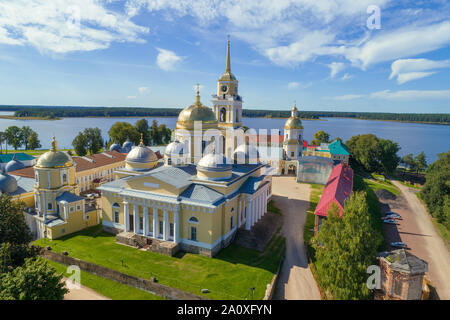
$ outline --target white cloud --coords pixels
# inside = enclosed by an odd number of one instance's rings
[[[341,80],[349,80],[353,78],[353,76],[348,73],[346,73],[342,76]]]
[[[156,49],[159,51],[156,62],[159,67],[163,70],[168,71],[174,70],[175,66],[180,62],[184,59],[183,58],[177,55],[172,51],[164,49],[158,48]]]
[[[304,89],[310,87],[312,84],[312,82],[303,83],[301,82],[289,82],[287,86],[289,90],[300,89]]]
[[[405,27],[394,31],[381,33],[364,43],[361,47],[347,48],[345,56],[355,64],[360,66],[364,69],[370,65],[381,62],[390,61],[400,58],[420,54],[438,49],[450,44],[450,21],[443,21],[445,22],[436,23],[424,26],[422,25],[416,25]]]
[[[405,100],[426,99],[450,99],[450,90],[402,90],[393,92],[389,90],[385,90],[383,91],[377,92],[370,94],[370,98],[378,99],[395,100]]]
[[[127,96],[127,99],[136,99],[136,96]]]
[[[144,86],[143,87],[139,87],[138,89],[139,93],[143,94],[144,93],[148,92],[149,90],[149,88]]]
[[[333,78],[339,73],[345,69],[345,64],[340,62],[333,62],[327,66],[330,68],[330,77]]]
[[[52,1],[40,0],[22,0],[10,1],[0,0],[0,43],[12,45],[30,45],[36,48],[41,52],[62,53],[74,51],[89,51],[107,48],[113,42],[143,42],[140,35],[148,33],[149,29],[135,24],[125,15],[107,9],[100,1],[92,0],[56,0]]]
[[[363,95],[353,94],[349,94],[347,95],[337,96],[333,98],[336,100],[353,100],[357,99],[362,98],[365,96]]]
[[[433,70],[450,67],[450,60],[436,61],[431,60],[427,59],[398,59],[392,63],[391,68],[392,71],[389,78],[390,79],[397,77],[398,84],[402,84],[410,81],[426,77],[437,72],[428,72],[429,70]]]

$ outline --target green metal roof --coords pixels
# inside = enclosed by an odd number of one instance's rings
[[[339,140],[335,140],[334,142],[330,143],[328,147],[330,151],[331,154],[344,155],[350,155],[350,154],[346,145],[344,144]]]
[[[33,160],[34,158],[34,157],[25,153],[21,152],[17,153],[15,153],[16,157],[16,158],[18,161],[22,161]],[[0,154],[0,163],[6,163],[12,160],[14,155],[14,153],[10,153],[8,154]]]

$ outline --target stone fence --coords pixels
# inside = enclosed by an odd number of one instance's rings
[[[278,280],[279,276],[279,274],[283,265],[285,257],[283,256],[280,261],[277,271],[269,284],[267,284],[267,286],[264,298],[262,299],[265,300],[272,300]],[[284,245],[283,250],[285,250],[285,246]]]
[[[89,262],[78,259],[51,251],[43,249],[41,254],[44,258],[66,265],[76,265],[82,270],[93,274],[100,277],[108,279],[146,291],[171,300],[208,300],[208,298],[196,295],[182,290],[169,287],[155,282],[151,280],[125,274],[115,270]]]

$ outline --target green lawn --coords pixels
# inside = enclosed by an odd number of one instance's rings
[[[398,195],[401,193],[400,190],[387,179],[383,182],[381,181],[377,181],[368,179],[364,179],[364,182],[374,191],[381,189],[384,189],[396,195]]]
[[[142,290],[126,285],[107,279],[100,277],[84,271],[81,271],[80,278],[81,284],[92,289],[97,292],[108,298],[115,300],[163,300],[163,298]],[[68,277],[71,275],[66,273],[67,269],[67,266],[51,261],[47,260],[48,263],[57,270],[58,273],[62,273],[64,277]]]
[[[214,299],[241,299],[250,298],[250,288],[255,287],[254,298],[259,299],[263,298],[267,286],[277,269],[281,256],[284,252],[284,239],[278,236],[271,240],[262,253],[237,246],[233,244],[222,250],[214,259],[195,254],[186,253],[180,257],[170,257],[151,252],[138,250],[124,245],[116,244],[114,236],[101,231],[101,226],[95,226],[57,240],[41,239],[33,244],[41,246],[51,246],[53,251],[58,252],[67,251],[70,256],[101,265],[132,275],[148,279],[154,275],[159,283],[201,295],[201,289],[207,288],[211,293],[202,295]]]
[[[311,184],[310,202],[310,206],[308,210],[307,209],[307,214],[303,232],[304,234],[304,241],[307,246],[309,256],[314,262],[314,248],[310,244],[310,240],[314,235],[315,217],[314,212],[319,201],[322,193],[325,186],[318,184]]]

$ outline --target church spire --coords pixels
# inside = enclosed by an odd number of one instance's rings
[[[227,49],[226,66],[226,73],[231,73],[230,56],[230,37],[228,34]]]
[[[197,91],[195,103],[194,104],[198,106],[202,105],[201,104],[200,97],[199,89],[200,85],[198,82],[196,86],[197,87]]]

